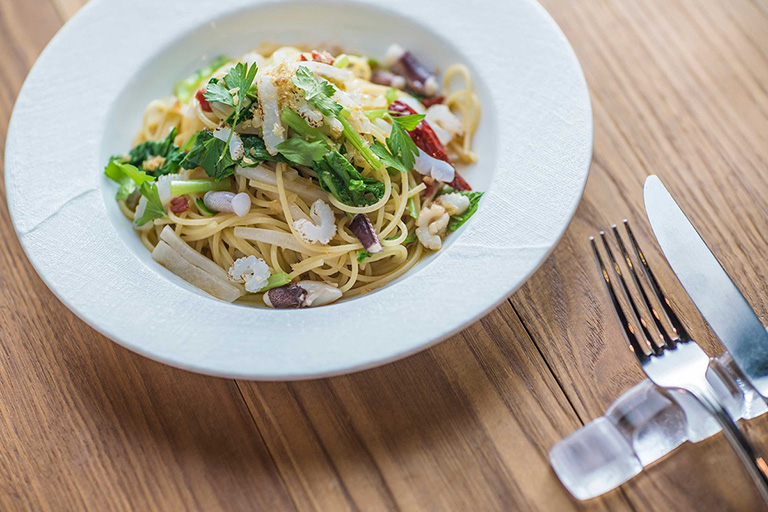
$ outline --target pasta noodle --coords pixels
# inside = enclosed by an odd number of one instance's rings
[[[153,153],[136,163],[133,152],[116,162],[135,165],[155,179],[146,185],[137,181],[134,193],[117,201],[123,214],[135,223],[142,243],[151,252],[161,241],[161,231],[166,229],[232,276],[238,261],[251,257],[265,263],[271,279],[285,272],[288,282],[319,282],[338,290],[345,297],[356,297],[386,285],[406,273],[445,236],[448,223],[463,222],[468,215],[452,213],[462,208],[476,208],[477,199],[458,175],[450,182],[455,191],[441,188],[444,182],[435,176],[444,158],[414,135],[420,128],[404,128],[414,142],[415,163],[405,173],[390,165],[372,165],[371,148],[407,165],[406,149],[397,150],[397,116],[426,112],[434,93],[415,94],[429,86],[429,80],[418,82],[406,72],[396,75],[398,62],[385,69],[371,67],[369,58],[352,55],[336,56],[336,62],[344,60],[346,67],[333,66],[334,58],[325,52],[304,52],[292,47],[261,48],[214,70],[200,71],[199,87],[185,94],[152,101],[147,107],[134,145],[159,144],[170,134],[183,159],[170,174],[170,190],[180,182],[215,184],[205,164],[186,166],[192,152],[205,150],[200,134],[214,133],[210,145],[225,141],[220,161],[227,156],[233,159],[232,140],[245,144],[244,154],[229,171],[227,190],[201,190],[161,197],[162,171],[151,174],[169,163],[169,156]],[[460,63],[446,68],[442,83],[443,104],[453,118],[433,128],[437,136],[450,138],[442,150],[457,163],[474,163],[478,159],[471,142],[480,120],[480,105],[469,70]],[[322,167],[294,159],[280,145],[297,137],[313,148],[327,144],[360,174],[343,183],[350,188],[346,195],[334,192]],[[311,102],[308,91],[291,98],[286,91],[297,89],[285,75],[298,76],[303,62],[320,85],[332,83],[333,99],[345,109],[338,119],[323,112],[315,119],[320,107]],[[252,96],[242,96],[228,79],[237,61],[259,67],[254,84],[262,84]],[[327,243],[307,236],[304,226],[319,230],[322,202],[332,211],[334,228]],[[365,215],[378,240],[372,245],[361,236],[354,219]],[[247,148],[248,137],[263,142],[269,155],[260,163]],[[298,133],[285,117],[286,108],[300,116],[310,135]],[[233,126],[239,120],[237,98],[250,100],[252,118]],[[225,85],[234,100],[213,101],[210,84]],[[217,194],[230,201],[222,211],[211,211],[208,194]],[[273,300],[249,293],[237,299],[243,303],[275,305]],[[154,189],[163,205],[148,222],[138,225],[152,206]],[[418,217],[438,212],[445,226],[419,223]],[[440,195],[446,192],[470,199],[456,200],[458,207]],[[161,258],[173,258],[173,244],[162,248]],[[236,211],[234,196],[244,198],[245,211]],[[196,276],[197,270],[185,263],[174,266]],[[273,127],[266,128],[271,115],[283,117]],[[348,129],[354,129],[364,145],[358,147]],[[349,204],[357,190],[366,201]],[[279,154],[270,152],[272,138],[278,141]],[[276,99],[271,99],[267,82],[276,90]],[[395,77],[386,85],[385,71]],[[178,196],[183,196],[180,207],[173,206]]]

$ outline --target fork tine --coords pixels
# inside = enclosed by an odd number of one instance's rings
[[[641,343],[636,334],[633,325],[626,316],[617,296],[602,258],[597,248],[594,237],[589,237],[589,239],[598,270],[603,278],[603,283],[610,299],[613,310],[622,327],[626,339],[629,344],[630,348],[634,353],[641,365],[648,361],[649,357],[642,348]]]
[[[611,266],[613,267],[614,275],[616,276],[619,289],[622,295],[629,306],[629,313],[639,327],[644,338],[645,344],[651,352],[656,355],[660,354],[662,349],[651,341],[652,336],[648,328],[648,325],[640,311],[635,301],[629,292],[620,267],[614,257],[613,252],[608,243],[606,235],[604,231],[600,231],[600,235]]]
[[[672,308],[669,300],[662,290],[655,276],[651,270],[643,253],[630,227],[628,220],[625,219],[623,222],[636,255],[641,264],[651,289],[662,308],[667,320],[676,334],[676,338],[673,338],[673,346],[670,348],[674,348],[674,343],[681,340],[686,343],[691,340],[690,336],[677,315]]]
[[[635,285],[639,292],[642,302],[650,313],[660,337],[660,341],[662,346],[670,347],[674,346],[674,342],[668,333],[664,325],[661,321],[657,308],[653,305],[640,281],[640,276],[635,266],[632,261],[617,227],[613,224],[612,229],[619,250],[623,257],[626,264],[630,271],[630,275]]]

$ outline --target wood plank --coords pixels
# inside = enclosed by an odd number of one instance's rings
[[[511,300],[578,413],[586,420],[599,416],[617,395],[644,377],[627,349],[602,291],[586,239],[621,218],[630,218],[654,267],[660,269],[661,281],[699,342],[713,355],[722,350],[662,260],[643,214],[641,185],[646,174],[658,173],[674,192],[765,322],[768,264],[759,255],[765,253],[768,204],[765,197],[768,189],[764,163],[768,161],[765,80],[768,70],[763,43],[766,39],[765,19],[750,2],[611,2],[570,3],[556,0],[543,2],[553,13],[580,56],[591,89],[595,116],[595,143],[594,162],[585,197],[563,241],[543,267]],[[658,463],[624,487],[634,507],[655,510],[757,510],[763,504],[722,435],[705,442],[687,446]],[[768,418],[751,421],[748,431],[764,454],[768,448]]]
[[[580,424],[509,303],[504,305],[480,322],[433,349],[385,367],[338,378],[296,383],[238,383],[291,493],[300,509],[345,510],[469,510],[482,504],[482,510],[595,510],[625,508],[629,506],[619,492],[586,504],[577,503],[563,490],[549,466],[546,453],[553,443]]]
[[[6,244],[0,255],[0,388],[0,452],[0,510],[231,510],[235,509],[292,510],[294,506],[279,479],[276,470],[234,382],[191,374],[156,363],[124,350],[89,328],[72,314],[47,289],[24,256],[14,234],[4,201],[0,209],[0,235]],[[62,21],[48,2],[28,0],[24,2],[0,2],[0,74],[4,79],[0,87],[0,141],[4,143],[11,106],[29,67]],[[0,180],[0,193],[4,194],[4,182]]]

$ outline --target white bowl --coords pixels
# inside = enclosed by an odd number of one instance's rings
[[[297,379],[333,375],[375,366],[421,350],[455,333],[494,307],[520,285],[548,255],[569,223],[582,193],[591,160],[592,122],[588,92],[580,67],[563,34],[541,6],[531,0],[509,0],[481,6],[455,0],[419,0],[298,1],[234,0],[213,3],[206,0],[93,0],[53,38],[31,71],[15,105],[7,140],[5,176],[9,207],[18,236],[31,262],[54,293],[83,320],[123,346],[164,363],[207,374],[248,379]],[[146,105],[151,99],[171,94],[172,84],[218,54],[237,56],[265,41],[289,44],[335,41],[350,50],[379,57],[395,41],[441,69],[456,61],[470,66],[484,111],[474,144],[481,161],[464,173],[475,189],[487,191],[474,218],[448,238],[443,250],[428,257],[399,280],[369,295],[325,307],[287,311],[260,309],[228,304],[208,296],[154,263],[114,201],[114,188],[101,173],[109,155],[128,150]]]

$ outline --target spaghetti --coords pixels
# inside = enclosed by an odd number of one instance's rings
[[[365,57],[286,47],[250,52],[238,60],[216,59],[216,64],[177,84],[174,96],[150,102],[130,154],[112,157],[104,173],[119,184],[117,199],[122,212],[133,222],[143,244],[157,261],[198,287],[220,299],[276,307],[302,307],[323,305],[343,297],[357,297],[393,281],[411,269],[426,251],[441,249],[443,237],[463,224],[476,209],[481,193],[472,191],[452,165],[477,162],[471,141],[480,120],[480,103],[465,65],[452,65],[443,73],[443,84],[409,52],[394,45],[381,65]]]

